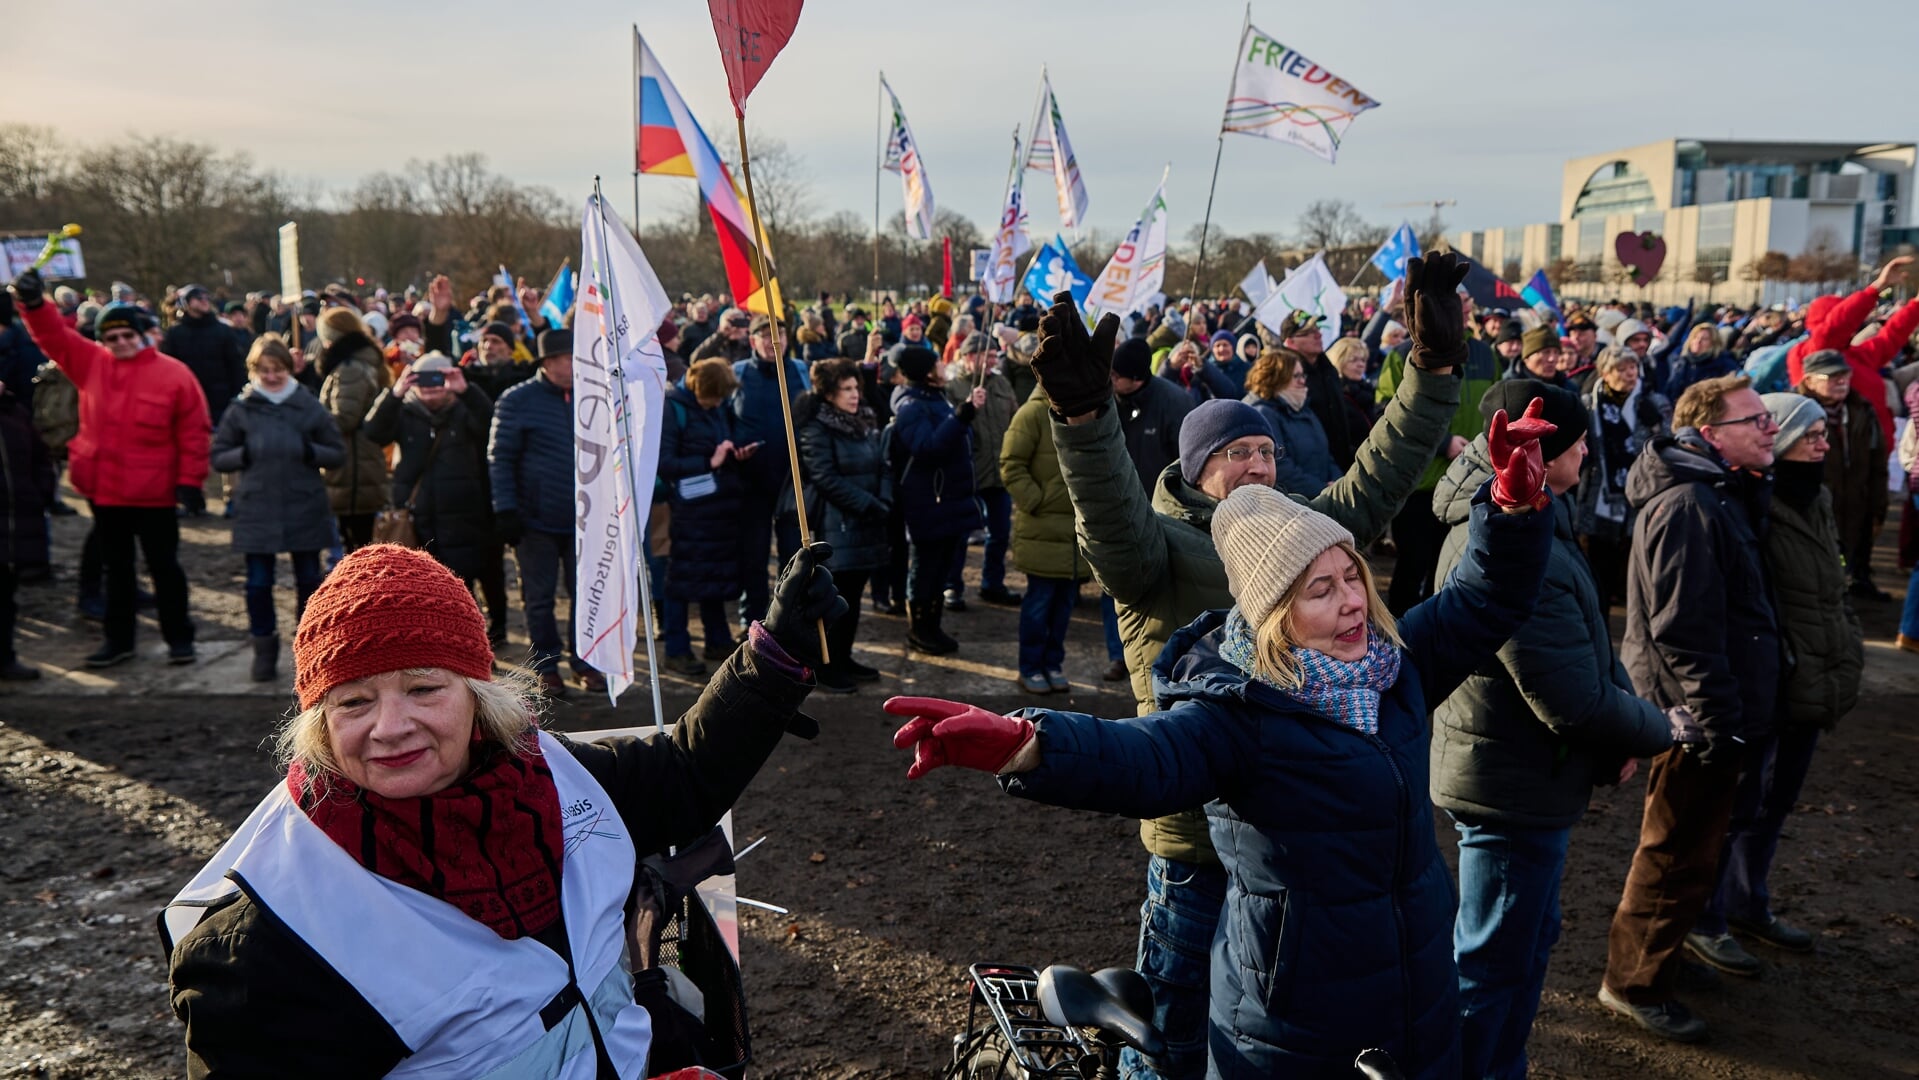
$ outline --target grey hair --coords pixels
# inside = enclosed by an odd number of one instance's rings
[[[1630,362],[1637,367],[1643,366],[1637,354],[1622,346],[1608,346],[1600,351],[1595,359],[1595,367],[1601,376],[1611,374],[1624,363]]]
[[[475,699],[475,722],[481,740],[500,746],[515,754],[526,755],[534,747],[544,701],[534,678],[508,669],[489,681],[459,675]],[[313,784],[324,784],[324,779],[341,775],[338,763],[333,754],[327,724],[327,707],[324,699],[290,716],[274,735],[275,758],[284,769],[298,762]],[[417,676],[443,671],[436,668],[407,668],[402,674]]]

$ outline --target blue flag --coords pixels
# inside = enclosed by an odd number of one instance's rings
[[[1036,253],[1021,283],[1023,287],[1042,308],[1050,303],[1053,296],[1062,291],[1070,291],[1076,305],[1082,308],[1094,282],[1077,266],[1061,235],[1057,235]]]
[[[1561,312],[1560,305],[1543,270],[1538,270],[1520,291],[1520,295],[1530,304],[1535,306],[1543,304],[1557,317]]]
[[[571,309],[575,301],[575,295],[577,274],[564,263],[546,289],[540,312],[551,328],[558,328],[564,325],[567,312]]]
[[[1407,260],[1422,254],[1416,237],[1409,224],[1403,222],[1381,245],[1369,260],[1390,281],[1404,277]]]

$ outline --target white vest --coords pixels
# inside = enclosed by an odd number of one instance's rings
[[[651,1039],[650,1017],[633,999],[625,947],[624,906],[634,882],[636,851],[605,789],[558,742],[543,732],[538,737],[558,789],[563,819],[562,911],[581,997],[550,1030],[540,1014],[568,985],[568,966],[562,958],[529,936],[509,941],[446,902],[367,871],[318,828],[278,783],[222,848],[168,906],[162,917],[170,948],[196,926],[209,906],[242,891],[312,948],[378,1011],[411,1051],[389,1077],[594,1080],[597,1062],[587,1009],[620,1078],[643,1078]]]

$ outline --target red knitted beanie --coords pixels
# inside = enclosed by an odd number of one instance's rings
[[[451,570],[423,552],[389,543],[359,548],[336,565],[310,597],[293,642],[297,698],[302,709],[310,708],[336,685],[386,672],[412,668],[440,668],[482,680],[491,680],[493,655],[481,613],[469,589]]]

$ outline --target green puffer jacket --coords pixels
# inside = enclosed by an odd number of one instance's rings
[[[1074,514],[1048,420],[1048,403],[1036,388],[1024,405],[1015,412],[1001,446],[998,470],[1014,506],[1011,551],[1016,567],[1028,575],[1080,581],[1091,577],[1091,568],[1079,552],[1074,529]]]
[[[1497,356],[1484,340],[1468,337],[1468,357],[1463,370],[1457,373],[1463,380],[1458,399],[1461,405],[1451,419],[1449,435],[1457,435],[1470,442],[1485,431],[1485,422],[1479,410],[1480,401],[1501,375]],[[1382,403],[1392,401],[1407,368],[1408,344],[1388,354],[1382,364],[1378,377],[1376,400]],[[1434,489],[1447,470],[1450,461],[1438,455],[1437,447],[1415,488],[1422,491]]]
[[[1119,627],[1140,715],[1156,709],[1149,682],[1152,666],[1170,636],[1204,612],[1233,605],[1223,566],[1209,533],[1216,500],[1184,481],[1175,462],[1161,473],[1150,501],[1138,484],[1124,482],[1135,475],[1116,411],[1109,403],[1093,421],[1074,426],[1053,418],[1051,426],[1061,469],[1075,511],[1081,550],[1099,581],[1116,602]],[[1327,490],[1312,499],[1294,496],[1345,526],[1363,547],[1383,533],[1445,438],[1460,403],[1460,379],[1408,368],[1395,397],[1358,452],[1354,466]],[[1196,810],[1142,823],[1142,839],[1150,852],[1182,862],[1216,862],[1202,811]]]
[[[1846,598],[1847,576],[1839,554],[1839,540],[1831,490],[1823,487],[1811,505],[1804,511],[1775,496],[1772,502],[1771,525],[1762,545],[1780,624],[1794,662],[1784,678],[1780,724],[1829,730],[1858,702],[1863,666],[1863,629]]]

